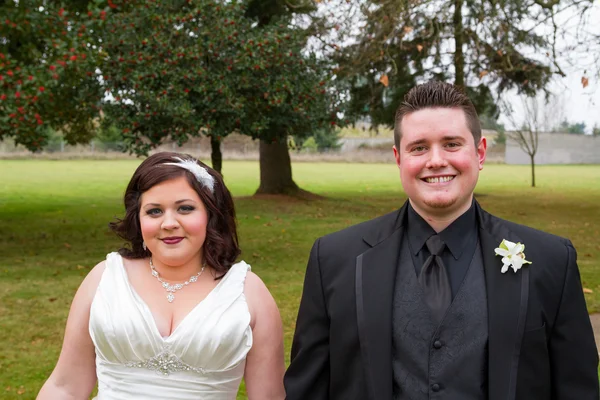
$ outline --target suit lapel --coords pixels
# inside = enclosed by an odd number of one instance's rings
[[[505,274],[501,273],[502,264],[500,256],[496,256],[494,250],[504,238],[514,242],[523,242],[506,228],[502,221],[493,217],[484,211],[477,205],[480,228],[479,232],[483,255],[488,307],[488,331],[489,339],[488,362],[488,391],[490,400],[515,400],[517,370],[527,311],[529,282],[529,269],[525,266],[515,274],[510,268]]]
[[[358,330],[362,357],[369,395],[372,400],[392,398],[392,310],[395,278],[403,232],[403,226],[406,204],[400,210],[395,221],[377,232],[365,235],[364,239],[372,248],[358,256],[356,260],[356,278],[355,282]]]

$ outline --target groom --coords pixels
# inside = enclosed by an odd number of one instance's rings
[[[476,400],[599,400],[598,355],[581,285],[575,251],[569,240],[495,217],[482,209],[472,195],[487,152],[476,111],[467,96],[453,85],[435,81],[414,87],[396,113],[394,154],[404,190],[410,199],[397,211],[318,239],[311,250],[292,348],[292,360],[285,377],[287,400],[419,400],[423,399]]]

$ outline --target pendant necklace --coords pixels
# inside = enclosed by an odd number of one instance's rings
[[[163,280],[160,276],[158,272],[155,268],[152,262],[152,257],[149,262],[151,270],[151,274],[160,282],[162,286],[168,293],[166,297],[169,303],[173,302],[175,298],[175,292],[187,286],[191,283],[196,282],[203,272],[207,263],[204,263],[201,269],[197,274],[193,275],[186,281],[182,283],[171,284]]]

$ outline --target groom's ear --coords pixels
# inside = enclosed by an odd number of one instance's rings
[[[401,158],[400,153],[396,146],[394,144],[393,149],[393,151],[394,157],[396,161],[396,164],[399,168],[401,163]]]
[[[480,139],[479,143],[477,146],[476,151],[478,155],[479,166],[479,170],[482,170],[486,158],[487,144],[487,140],[483,135]]]

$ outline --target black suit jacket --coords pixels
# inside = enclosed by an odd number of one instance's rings
[[[489,400],[599,400],[598,355],[581,285],[575,250],[568,240],[495,217],[484,211],[476,204],[480,239],[483,255],[488,304],[488,384]],[[320,238],[314,244],[309,259],[292,348],[292,360],[285,376],[287,400],[392,400],[392,303],[400,243],[405,230],[406,203],[400,210]],[[531,263],[515,273],[511,269],[502,275],[502,259],[493,252],[503,239],[526,244],[525,255]]]

